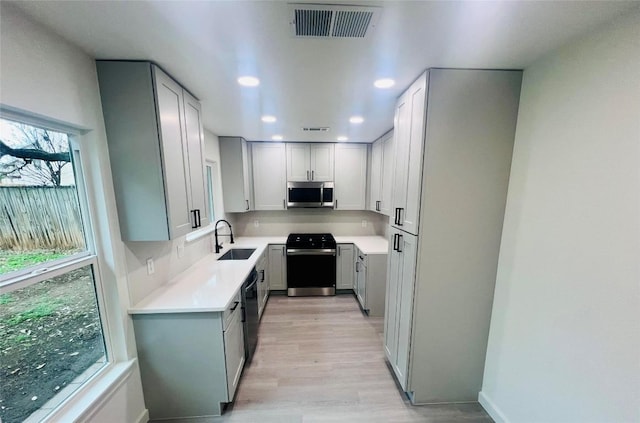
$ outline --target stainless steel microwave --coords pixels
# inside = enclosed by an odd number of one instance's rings
[[[334,182],[287,182],[287,208],[334,208]]]

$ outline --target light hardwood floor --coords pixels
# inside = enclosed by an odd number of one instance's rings
[[[382,345],[383,319],[363,316],[353,295],[340,295],[333,297],[299,297],[271,296],[260,325],[259,342],[252,363],[245,368],[234,403],[218,421],[223,422],[291,423],[334,422],[429,422],[433,423],[474,422],[489,423],[491,419],[478,404],[423,406],[411,406],[397,386],[385,361]]]

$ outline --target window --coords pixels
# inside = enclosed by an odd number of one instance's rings
[[[218,182],[218,167],[217,162],[207,161],[206,164],[207,195],[207,201],[210,220],[209,218],[210,224],[214,224],[216,221],[215,204],[219,204],[215,196],[215,187],[220,186]]]
[[[100,281],[87,204],[82,182],[80,149],[72,134],[0,118],[0,363],[0,418],[3,423],[21,422],[35,412],[42,418],[108,363],[108,356],[102,324],[104,318],[99,307]]]

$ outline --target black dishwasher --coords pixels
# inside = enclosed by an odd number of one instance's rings
[[[258,337],[258,327],[259,323],[258,312],[258,292],[257,290],[258,274],[254,266],[248,278],[245,281],[242,288],[242,317],[244,333],[245,354],[246,364],[250,363],[257,345]]]

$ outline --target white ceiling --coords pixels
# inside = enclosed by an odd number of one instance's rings
[[[393,126],[393,110],[396,97],[427,67],[522,69],[547,52],[640,5],[637,1],[623,2],[574,1],[566,2],[348,1],[330,0],[334,4],[374,5],[383,7],[378,24],[366,39],[296,39],[291,34],[288,1],[32,1],[15,3],[25,12],[99,59],[142,59],[155,61],[203,102],[204,127],[219,135],[240,135],[249,140],[270,140],[273,134],[282,134],[285,141],[335,141],[338,135],[346,135],[353,142],[371,142]],[[235,81],[242,74],[255,74],[262,83],[258,88],[241,88]],[[381,77],[393,77],[397,82],[393,88],[384,91],[373,87],[373,81]],[[302,126],[330,126],[330,132],[316,134],[302,132]],[[260,121],[262,114],[276,115],[278,122],[269,124]],[[348,122],[351,115],[362,115],[366,120],[358,126]]]

